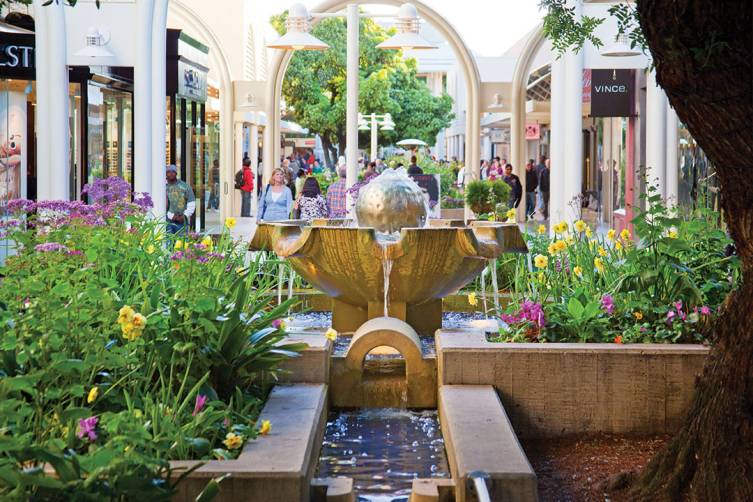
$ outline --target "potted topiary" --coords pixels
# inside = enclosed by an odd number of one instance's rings
[[[475,180],[467,184],[465,188],[465,199],[472,211],[478,216],[485,214],[495,212],[498,204],[506,204],[509,199],[510,191],[509,185],[503,181]]]

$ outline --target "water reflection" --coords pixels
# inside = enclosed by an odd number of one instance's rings
[[[449,477],[449,470],[436,411],[415,411],[392,409],[366,409],[353,411],[334,411],[329,414],[317,477],[352,477],[359,500],[373,501],[407,500],[414,478]]]

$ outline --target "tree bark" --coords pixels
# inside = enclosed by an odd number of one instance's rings
[[[684,424],[669,443],[649,464],[633,486],[632,495],[638,500],[680,500],[686,498],[705,501],[753,501],[753,316],[753,157],[753,74],[751,70],[753,44],[750,0],[638,0],[637,5],[640,22],[656,66],[657,79],[680,118],[715,166],[720,180],[724,216],[742,264],[742,283],[726,300],[712,327],[712,349],[697,386],[696,395]]]

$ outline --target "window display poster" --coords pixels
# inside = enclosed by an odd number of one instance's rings
[[[22,92],[0,92],[0,214],[9,200],[26,196],[23,192],[27,166],[26,109],[26,94]]]

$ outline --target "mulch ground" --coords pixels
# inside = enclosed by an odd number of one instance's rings
[[[625,490],[618,490],[611,488],[631,473],[639,472],[659,449],[669,440],[670,436],[630,436],[607,434],[547,439],[531,439],[522,441],[524,449],[538,478],[539,497],[541,502],[620,502],[629,500]]]

